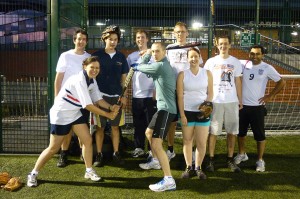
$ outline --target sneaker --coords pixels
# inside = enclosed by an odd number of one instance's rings
[[[256,163],[256,171],[259,172],[264,172],[265,170],[265,162],[262,160],[258,160]]]
[[[150,162],[152,159],[153,157],[151,149],[150,151],[148,151],[147,155],[148,153],[147,162]]]
[[[184,172],[182,173],[181,178],[186,179],[190,178],[194,176],[195,176],[195,172],[192,168],[191,166],[188,166]]]
[[[166,151],[169,161],[176,156],[175,152],[173,152],[175,151],[171,152],[168,150]]]
[[[36,187],[37,185],[37,175],[29,173],[27,177],[27,186],[30,187]]]
[[[57,164],[57,168],[58,167],[62,168],[67,166],[67,155],[65,153],[61,153],[59,156]]]
[[[169,191],[176,190],[176,184],[174,179],[170,180],[166,180],[164,177],[161,181],[155,184],[153,184],[149,185],[150,190],[157,192]]]
[[[241,164],[239,163],[244,162],[248,160],[249,159],[246,153],[244,154],[237,154],[235,158],[234,159],[234,163],[237,164]]]
[[[113,156],[113,160],[116,164],[120,165],[124,165],[125,163],[125,162],[121,157],[118,151],[114,153]]]
[[[96,167],[100,167],[103,166],[103,157],[102,153],[97,153],[96,157],[95,158],[94,164],[92,164]]]
[[[201,170],[196,170],[196,174],[198,177],[198,178],[202,180],[206,180],[207,178],[206,174],[200,169]]]
[[[158,170],[162,168],[161,167],[159,161],[154,161],[152,158],[152,160],[146,163],[143,163],[139,164],[139,167],[145,170],[154,169]]]
[[[136,158],[144,156],[145,154],[144,150],[140,148],[136,148],[133,152],[132,157]]]
[[[91,179],[93,181],[100,181],[101,179],[101,177],[97,175],[95,171],[93,170],[89,171],[91,172],[85,172],[85,174],[84,178],[87,179]]]
[[[240,173],[241,171],[241,169],[232,161],[228,161],[227,164],[228,164],[228,168],[233,172],[236,173]]]
[[[214,172],[214,161],[212,161],[210,160],[208,164],[209,165],[207,165],[205,170],[210,172]]]

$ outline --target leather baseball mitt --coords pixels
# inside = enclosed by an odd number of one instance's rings
[[[13,191],[17,189],[22,186],[22,182],[21,182],[19,177],[14,177],[10,179],[7,184],[3,187],[5,191],[6,190],[9,191]]]
[[[11,178],[11,176],[6,172],[1,172],[0,175],[0,185],[6,185]]]
[[[204,119],[209,117],[213,110],[213,106],[212,102],[206,101],[205,101],[201,104],[200,105],[198,109],[200,110],[200,111],[198,115],[198,119]]]

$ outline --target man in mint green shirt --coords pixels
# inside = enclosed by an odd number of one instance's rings
[[[175,93],[176,83],[176,78],[173,70],[169,62],[166,57],[166,51],[165,46],[161,43],[156,42],[152,44],[152,47],[146,51],[140,52],[143,56],[141,64],[135,67],[135,69],[146,74],[151,76],[154,82],[156,91],[157,109],[158,110],[154,115],[145,133],[150,143],[152,151],[153,158],[150,162],[138,165],[144,169],[153,169],[151,168],[160,169],[160,165],[164,173],[164,178],[158,183],[149,185],[149,188],[153,191],[158,192],[172,190],[176,190],[176,184],[171,174],[169,162],[167,155],[162,146],[163,140],[166,136],[171,123],[175,117],[177,112],[176,107]],[[149,64],[148,63],[151,57],[151,53],[155,62]]]

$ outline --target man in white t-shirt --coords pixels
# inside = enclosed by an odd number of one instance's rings
[[[74,33],[73,38],[73,42],[75,46],[74,49],[64,52],[60,56],[57,64],[56,71],[56,75],[54,85],[54,93],[56,98],[61,88],[64,84],[71,76],[76,75],[83,70],[82,63],[86,58],[90,57],[90,54],[85,51],[85,48],[87,44],[88,39],[88,35],[85,30],[79,29]],[[63,143],[61,147],[61,151],[57,165],[59,167],[65,167],[67,164],[67,157],[68,151],[72,136],[72,130],[70,133],[65,136]],[[82,110],[83,114],[88,114],[88,110]]]
[[[187,52],[189,48],[183,48],[179,49],[167,50],[167,57],[174,71],[177,80],[177,78],[178,74],[182,71],[190,68],[189,62],[188,61]],[[176,39],[176,43],[168,45],[167,48],[170,47],[180,45],[185,45],[187,42],[187,38],[189,34],[188,32],[188,28],[186,24],[182,22],[177,22],[175,25],[173,33],[174,33]],[[167,137],[168,143],[168,148],[167,153],[169,160],[170,160],[175,157],[175,153],[173,149],[175,132],[176,130],[176,126],[178,119],[178,115],[171,124],[170,127]],[[201,55],[200,56],[200,63],[201,67],[203,65],[203,61]]]
[[[238,134],[239,116],[238,117],[239,111],[242,107],[242,87],[241,82],[242,70],[240,61],[228,53],[231,46],[230,39],[228,36],[222,36],[217,39],[217,47],[219,51],[219,55],[211,58],[206,62],[204,67],[212,72],[213,76],[213,92],[214,90],[213,103],[214,109],[212,113],[208,145],[209,157],[209,161],[206,170],[213,172],[214,170],[214,155],[217,136],[221,134],[224,120],[225,130],[227,134],[227,164],[232,172],[241,172],[240,168],[233,162],[233,157],[236,135]]]
[[[145,150],[145,137],[146,139],[145,133],[148,126],[153,116],[156,111],[156,101],[154,97],[154,86],[153,79],[140,71],[136,71],[133,76],[132,81],[132,110],[134,130],[134,139],[135,149],[132,155],[134,157],[141,157],[145,155],[144,148]],[[141,58],[140,53],[147,50],[147,44],[149,40],[148,33],[144,30],[141,29],[136,31],[136,43],[138,47],[138,51],[136,51],[128,55],[127,60],[129,66],[132,67],[136,66],[141,62]],[[150,151],[150,145],[148,145],[149,153]]]
[[[260,45],[255,45],[250,48],[250,52],[249,56],[250,60],[245,60],[241,62],[243,66],[243,74],[242,99],[243,107],[240,111],[239,126],[238,142],[239,146],[239,152],[234,160],[236,164],[240,164],[240,163],[248,160],[248,157],[245,151],[245,140],[247,133],[248,128],[250,124],[254,137],[257,143],[257,151],[258,155],[256,165],[256,172],[265,172],[265,163],[263,159],[263,156],[265,148],[265,138],[264,119],[266,112],[265,103],[269,101],[284,87],[285,83],[278,72],[270,65],[262,61],[264,53],[264,48]],[[274,88],[270,93],[265,95],[266,87],[269,79],[272,79],[276,84]]]

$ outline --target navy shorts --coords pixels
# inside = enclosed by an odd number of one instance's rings
[[[51,124],[50,129],[50,133],[54,135],[63,136],[68,134],[71,130],[73,125],[80,124],[88,124],[89,116],[89,111],[85,109],[81,109],[82,116],[75,121],[69,124],[65,125],[63,125]]]
[[[243,107],[239,112],[239,132],[238,137],[243,137],[247,135],[248,128],[250,124],[254,137],[255,141],[264,141],[265,139],[264,119],[264,118],[266,114],[266,110],[265,106],[249,106],[243,105]]]
[[[153,130],[153,134],[152,137],[155,138],[159,138],[164,139],[167,135],[170,125],[170,124],[174,119],[176,116],[176,114],[173,114],[168,112],[164,110],[158,110],[153,116],[151,121],[147,127]]]

